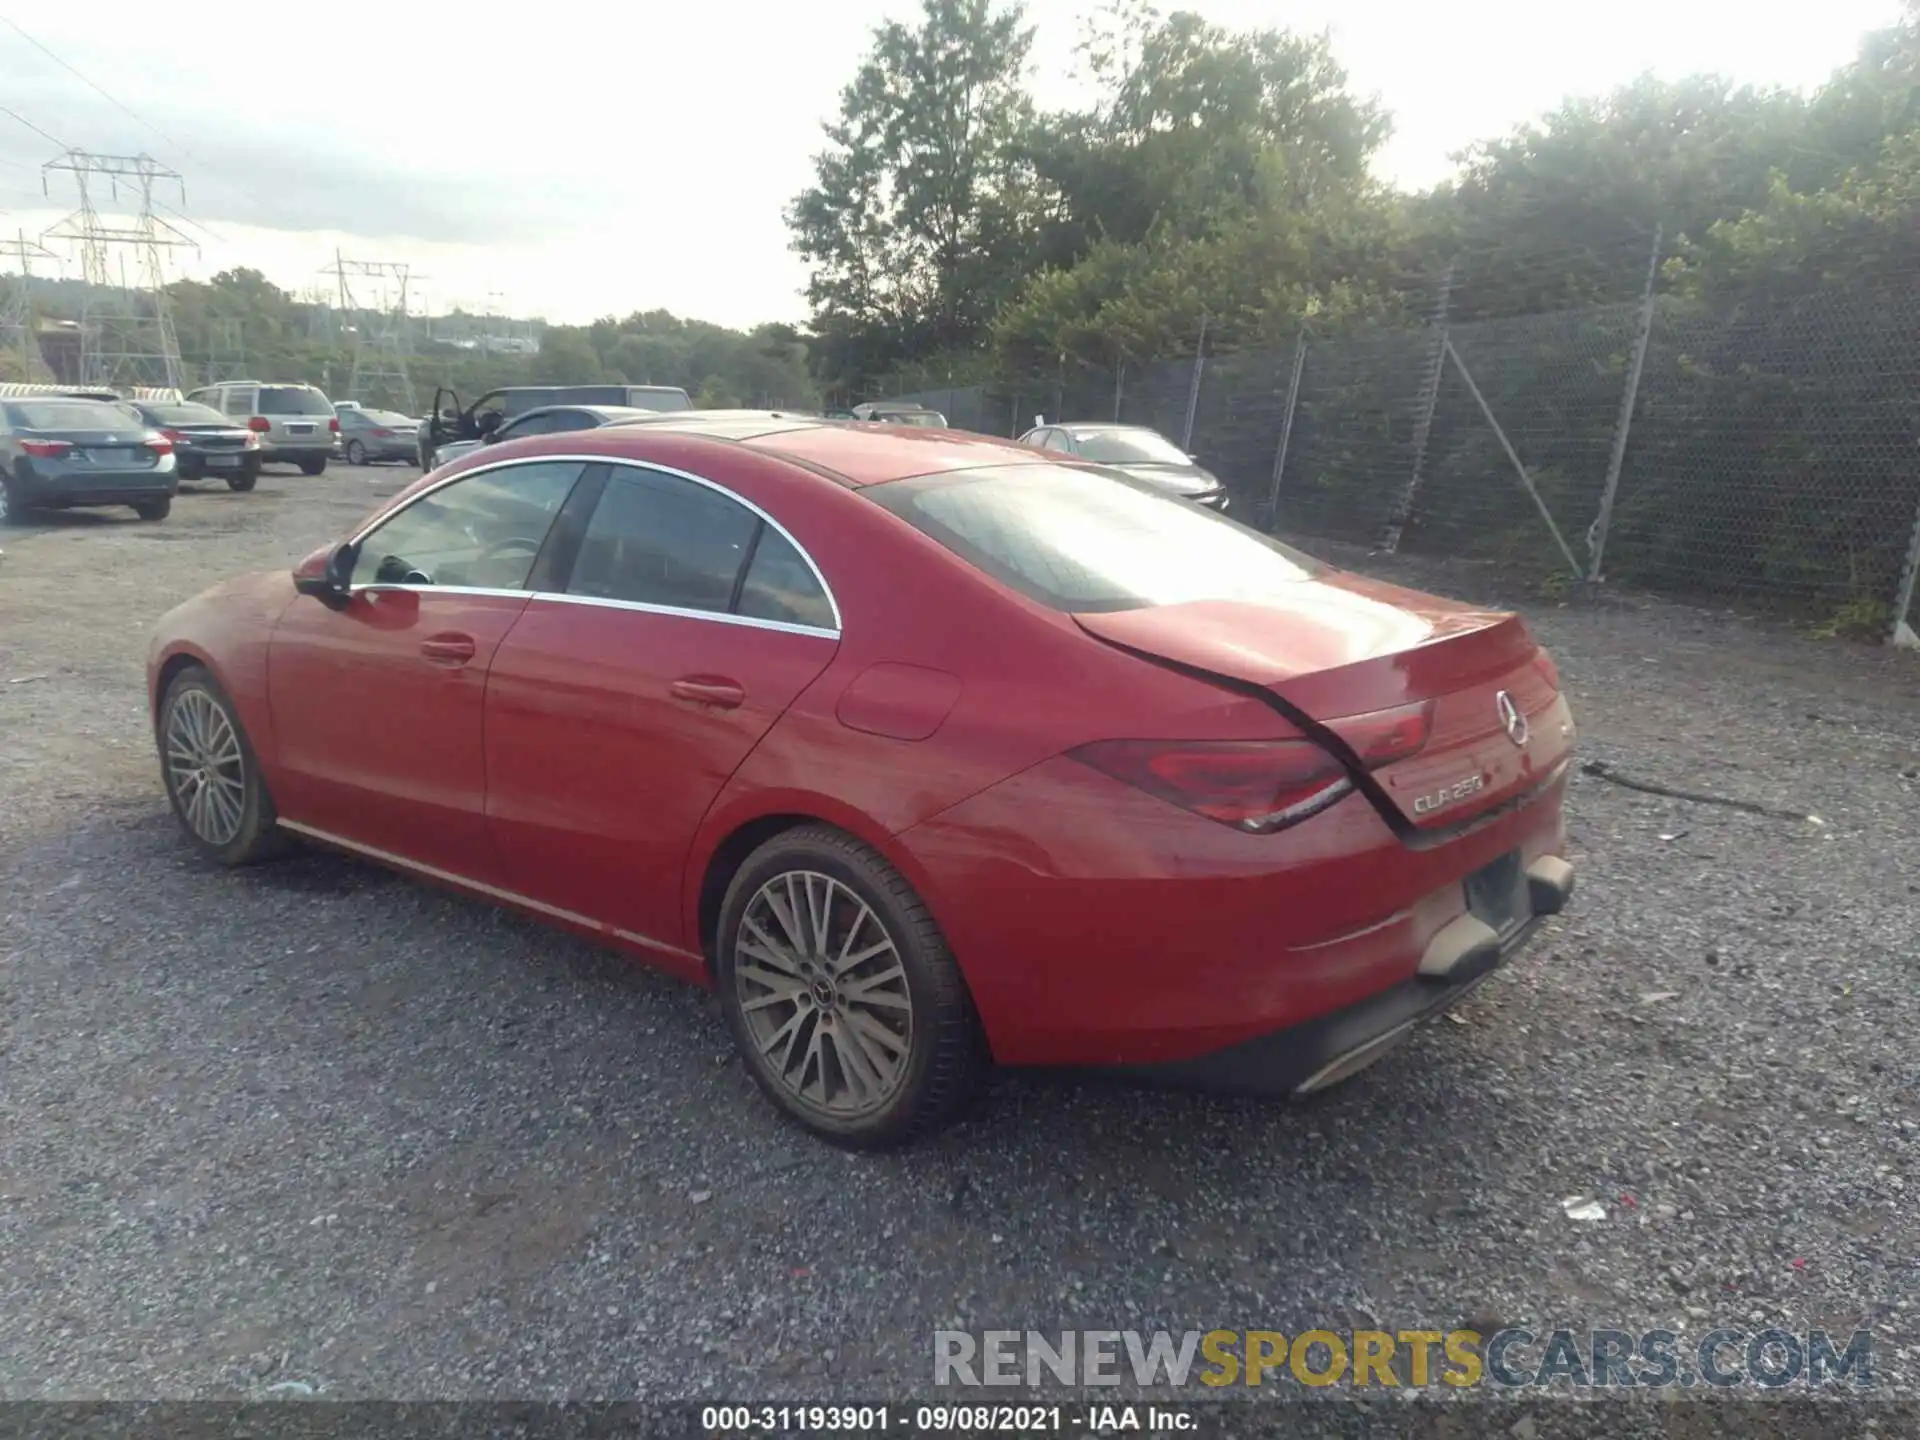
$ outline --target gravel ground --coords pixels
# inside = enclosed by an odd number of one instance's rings
[[[1920,1076],[1915,822],[1920,667],[1899,656],[1797,639],[1728,617],[1644,603],[1537,610],[1576,704],[1584,753],[1633,778],[1818,814],[1820,825],[1647,795],[1583,774],[1570,801],[1580,888],[1573,910],[1464,1006],[1349,1085],[1305,1106],[1213,1101],[1061,1079],[1004,1078],[969,1124],[906,1155],[851,1158],[785,1129],[755,1094],[706,998],[532,923],[327,855],[234,875],[196,864],[165,812],[144,722],[141,664],[151,619],[225,573],[296,559],[414,473],[335,467],[319,480],[271,471],[254,494],[186,494],[164,525],[86,514],[0,537],[0,1332],[0,1397],[243,1397],[291,1380],[334,1398],[925,1395],[934,1327],[1532,1327],[1874,1329],[1881,1393],[1920,1389]],[[1396,568],[1395,577],[1495,600],[1498,586]],[[1604,1221],[1569,1220],[1563,1198],[1597,1198]]]

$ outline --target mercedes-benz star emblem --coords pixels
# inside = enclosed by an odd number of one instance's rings
[[[1509,692],[1503,690],[1498,692],[1495,698],[1496,711],[1506,735],[1515,746],[1524,747],[1529,739],[1529,724]]]

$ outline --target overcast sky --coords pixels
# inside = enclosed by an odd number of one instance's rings
[[[175,273],[203,277],[234,264],[251,264],[294,291],[319,282],[333,257],[407,261],[422,275],[415,292],[436,313],[458,303],[569,322],[657,307],[733,325],[804,317],[802,266],[788,249],[781,207],[807,180],[820,129],[879,21],[916,12],[916,0],[838,0],[462,7],[362,3],[171,10],[114,0],[65,7],[0,0],[0,103],[63,144],[110,153],[146,152],[184,173],[186,193],[160,192],[200,249],[175,251]],[[1380,95],[1395,115],[1397,134],[1379,160],[1382,175],[1406,186],[1427,186],[1450,172],[1449,156],[1474,140],[1505,131],[1573,94],[1601,92],[1646,70],[1670,77],[1708,69],[1748,82],[1812,87],[1852,55],[1863,33],[1895,19],[1899,0],[1835,0],[1767,7],[1750,0],[1615,0],[1604,7],[1538,0],[1162,0],[1227,25],[1329,29],[1358,89]],[[59,147],[0,113],[0,235],[43,232],[75,203],[70,177],[46,200],[39,168]],[[1043,101],[1068,96],[1071,50],[1092,0],[1033,0],[1035,88]],[[14,21],[111,100],[31,44],[5,21]]]

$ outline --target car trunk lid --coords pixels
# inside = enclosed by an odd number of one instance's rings
[[[147,438],[142,432],[76,428],[53,430],[20,430],[20,438],[68,448],[48,458],[80,468],[151,468],[158,464],[161,452],[147,442]]]
[[[1341,744],[1349,760],[1359,761],[1378,733],[1380,712],[1409,711],[1422,726],[1425,743],[1413,754],[1370,768],[1375,786],[1404,822],[1422,829],[1446,829],[1530,791],[1556,771],[1571,751],[1573,735],[1550,664],[1517,614],[1481,610],[1358,577],[1333,572],[1289,585],[1264,602],[1208,601],[1074,616],[1087,633],[1140,655],[1271,692],[1292,714]]]

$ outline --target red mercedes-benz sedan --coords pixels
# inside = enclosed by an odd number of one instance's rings
[[[1113,472],[978,436],[764,414],[696,413],[489,447],[425,477],[293,570],[229,580],[165,616],[150,653],[151,698],[166,790],[191,841],[227,865],[261,860],[301,836],[542,916],[716,990],[750,1072],[778,1107],[822,1136],[856,1147],[899,1143],[951,1118],[989,1064],[1109,1067],[1185,1082],[1279,1094],[1312,1092],[1352,1074],[1481,981],[1571,895],[1561,807],[1574,731],[1554,666],[1517,616],[1474,609],[1330,569],[1236,522]]]

